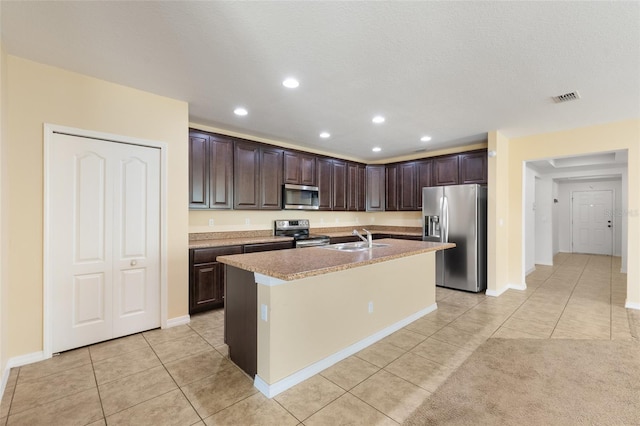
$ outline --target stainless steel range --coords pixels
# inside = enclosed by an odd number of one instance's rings
[[[306,219],[302,219],[298,220],[276,220],[274,226],[274,236],[285,236],[294,238],[296,248],[328,245],[331,239],[327,236],[310,234],[309,229],[309,221]]]

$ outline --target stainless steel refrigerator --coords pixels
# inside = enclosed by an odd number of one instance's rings
[[[423,241],[450,242],[457,244],[455,248],[436,252],[436,285],[444,287],[475,292],[480,292],[486,290],[487,278],[487,237],[487,189],[476,184],[460,185],[422,188],[423,200],[422,218],[423,222]]]

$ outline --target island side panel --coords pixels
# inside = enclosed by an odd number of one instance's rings
[[[272,384],[314,363],[322,360],[424,309],[435,305],[435,252],[429,252],[355,268],[287,282],[276,286],[258,285],[258,305],[265,304],[268,308],[268,321],[258,319],[258,374],[267,384]],[[369,313],[369,302],[373,302],[373,312]]]
[[[246,271],[226,264],[225,289],[225,342],[229,348],[229,358],[253,379],[257,371],[257,289],[253,272]]]

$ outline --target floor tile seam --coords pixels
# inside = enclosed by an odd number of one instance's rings
[[[187,396],[182,388],[182,386],[179,386],[175,378],[173,377],[164,364],[163,363],[163,368],[164,366],[165,370],[169,375],[174,382],[177,387],[182,395],[200,419],[200,421],[204,422],[205,417],[202,417],[191,401]],[[195,422],[194,424],[198,423],[199,422]],[[192,383],[194,382],[189,382]]]
[[[294,417],[298,422],[302,423],[329,405],[334,402],[338,399],[350,392],[344,389],[336,384],[343,392],[338,396],[334,398],[321,407],[314,411],[303,419],[299,418],[285,407],[278,401],[274,398],[271,399],[279,404],[286,411]],[[325,378],[326,380],[330,380]]]
[[[112,383],[141,373],[148,372],[148,371],[161,366],[164,367],[164,366],[161,362],[160,364],[140,370],[127,374],[120,376],[114,379],[109,380],[98,384],[98,388]],[[95,369],[94,371],[94,376],[95,374]],[[96,383],[97,381],[97,376],[96,378]]]
[[[55,399],[47,401],[43,403],[38,402],[34,405],[26,409],[13,413],[10,410],[7,416],[7,419],[18,414],[24,413],[31,410],[38,409],[46,405],[54,403],[66,398],[73,396],[92,389],[91,387],[85,387],[87,388],[80,389],[68,394],[63,395],[55,398]]]
[[[94,376],[94,380],[96,384],[96,388],[100,405],[100,408],[102,413],[102,417],[104,421],[106,425],[106,415],[104,409],[103,403],[100,391],[100,388],[98,384],[94,363],[91,357],[91,352],[89,349],[90,359],[91,359],[92,371]]]
[[[349,391],[348,393],[352,396],[356,398],[360,401],[367,405],[378,412],[384,416],[397,424],[401,424],[391,417],[361,398]],[[431,392],[429,392],[429,397],[431,394]]]
[[[6,417],[5,418],[5,423],[8,423],[8,419],[11,414],[11,408],[17,387],[21,369],[22,368],[18,367],[17,377],[16,378],[11,395],[10,401],[9,402],[9,406]],[[5,391],[6,393],[6,389],[5,387]],[[5,395],[1,396],[4,397],[4,396]]]
[[[514,328],[504,325],[499,328],[503,328],[521,333],[523,333],[532,336],[532,338],[543,339],[548,339],[551,337],[552,333],[551,331],[548,336],[545,338],[537,335],[530,332]]]
[[[383,367],[379,367],[366,361],[359,358],[361,360],[373,366],[378,369],[376,371],[365,378],[361,380],[350,388],[349,389],[345,389],[345,388],[329,378],[322,374],[323,372],[317,373],[319,374],[325,379],[329,381],[342,389],[346,392],[348,392],[368,379],[381,370],[385,368]],[[392,364],[390,363],[391,364],[386,364],[388,365]]]
[[[247,374],[231,361],[227,359],[228,363],[225,363],[225,365],[217,370],[213,373],[205,376],[198,376],[198,378],[182,384],[180,388],[186,387],[194,383],[210,378],[214,376],[222,371],[228,370],[234,368],[238,368],[242,373],[246,375]],[[175,382],[176,379],[172,376],[170,372],[169,373]],[[162,365],[168,370],[166,366]]]
[[[551,335],[552,337],[564,313],[569,302],[573,296],[576,286],[577,286],[580,279],[584,273],[584,268],[585,270],[587,262],[585,262],[585,264],[581,271],[580,275],[578,279],[574,285],[568,299],[565,304],[560,316],[556,322],[556,323],[552,331]]]
[[[169,364],[174,362],[179,361],[194,355],[200,354],[209,350],[209,348],[208,348],[197,351],[198,352],[189,353],[183,356],[179,356],[178,358],[172,358],[168,360],[164,361],[162,359],[156,352],[156,355],[164,367],[166,365],[164,364]],[[211,349],[215,350],[215,347],[214,347],[207,342],[207,344]]]
[[[147,346],[149,347],[142,347],[137,349],[122,353],[118,355],[111,357],[95,361],[93,359],[91,362],[92,366],[95,371],[95,366],[96,364],[100,365],[107,361],[127,355],[135,352],[140,351],[147,349],[151,349],[154,353],[155,357],[159,359],[157,355],[151,346]]]
[[[22,384],[23,383],[30,383],[47,378],[49,378],[52,376],[66,372],[77,368],[84,367],[93,363],[90,360],[85,363],[71,367],[56,371],[56,372],[33,378],[23,378]],[[44,361],[39,361],[42,362]],[[17,381],[16,384],[17,386]]]
[[[107,418],[131,409],[140,405],[148,402],[152,400],[163,396],[167,394],[176,390],[176,388],[167,391],[163,393],[156,395],[152,397],[136,403],[125,408],[111,413],[107,415],[105,415],[104,420],[105,418],[105,422],[108,426],[109,422],[107,420]]]
[[[450,368],[450,366],[447,366],[447,365],[420,354],[416,352],[409,352],[412,354],[416,356],[418,356],[426,360],[439,365],[445,368]],[[386,368],[386,366],[381,368],[382,369]],[[387,364],[388,365],[392,363]]]
[[[458,347],[462,349],[465,349],[465,347],[458,344],[446,341],[441,338],[439,338],[434,335],[430,337],[434,338],[433,339],[438,341],[442,343],[444,343]],[[472,334],[461,330],[460,330],[461,333],[468,334]]]
[[[411,385],[416,386],[426,391],[430,394],[431,394],[435,391],[433,391],[422,386],[418,384],[412,382],[398,375],[393,372],[388,370],[385,367],[380,370],[383,370],[387,373],[392,375],[410,384]],[[451,367],[444,366],[445,368],[449,368],[449,372],[449,376],[458,369],[458,367],[454,368],[450,368]],[[421,357],[422,358],[435,363],[435,361],[428,360],[427,358]],[[436,364],[441,365],[443,364],[436,363]],[[419,356],[418,354],[414,354],[414,355]],[[390,365],[388,363],[387,367]]]

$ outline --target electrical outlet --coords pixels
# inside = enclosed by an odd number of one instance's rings
[[[245,225],[250,225],[250,220],[249,218],[245,218]]]
[[[368,304],[368,313],[373,313],[373,308],[374,310],[373,303],[371,300]]]
[[[268,306],[264,304],[261,304],[261,310],[260,308],[261,315],[261,319],[266,322],[268,321]]]
[[[214,220],[215,219],[211,218],[208,221],[208,225],[209,227],[213,227],[214,225]]]

